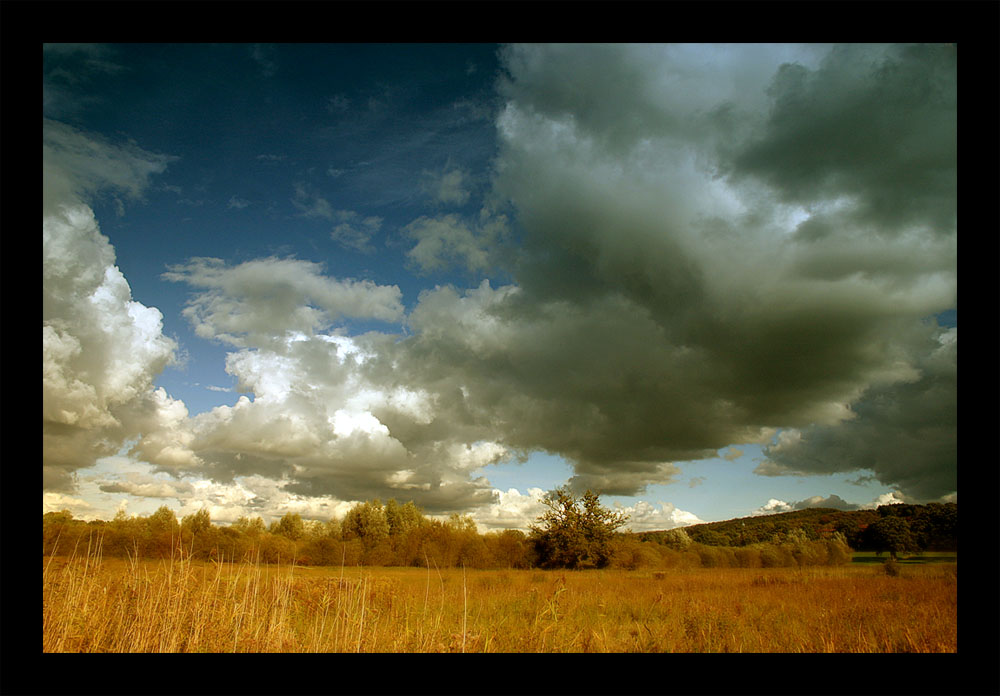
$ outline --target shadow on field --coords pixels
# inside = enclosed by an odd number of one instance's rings
[[[896,561],[901,564],[917,564],[940,563],[957,563],[957,555],[943,555],[936,554],[932,555],[922,555],[900,556]],[[889,558],[888,553],[878,556],[873,553],[867,554],[855,554],[852,559],[852,563],[869,564],[884,564]]]

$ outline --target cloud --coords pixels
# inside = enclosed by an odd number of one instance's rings
[[[130,476],[128,480],[103,483],[98,486],[100,490],[107,493],[124,493],[136,497],[161,498],[184,498],[194,490],[194,486],[190,483],[169,481],[147,477],[145,480]]]
[[[43,122],[43,483],[47,491],[73,491],[73,471],[93,464],[97,457],[112,454],[141,431],[142,425],[157,409],[152,380],[175,358],[176,343],[162,334],[162,314],[157,310],[132,300],[130,287],[115,263],[115,250],[100,230],[86,199],[108,189],[139,198],[150,176],[163,170],[169,158],[145,152],[134,145],[118,146],[47,119]]]
[[[889,505],[907,502],[906,497],[897,491],[893,491],[879,496],[869,504],[861,506],[864,509],[874,509],[883,505]],[[953,496],[947,496],[940,502],[949,502]]]
[[[468,189],[469,173],[463,169],[457,168],[447,168],[440,172],[423,171],[423,189],[439,204],[462,206],[470,199],[470,193]]]
[[[277,72],[278,66],[276,60],[276,50],[273,45],[265,44],[253,44],[250,48],[250,54],[252,59],[257,63],[264,77],[271,77]]]
[[[780,500],[772,498],[764,505],[752,511],[751,512],[751,516],[757,516],[781,513],[793,511],[795,509],[792,505]]]
[[[60,208],[76,206],[92,198],[100,192],[112,192],[134,200],[140,200],[153,175],[163,172],[175,157],[148,152],[131,143],[112,143],[99,136],[85,133],[63,123],[49,119],[43,119],[43,216],[58,215]]]
[[[521,494],[518,489],[512,488],[506,491],[496,490],[496,499],[492,505],[480,507],[471,514],[479,526],[489,529],[519,529],[526,531],[547,509],[541,501],[546,492],[539,488],[529,488],[525,494]]]
[[[875,500],[865,504],[859,504],[849,503],[836,494],[831,494],[825,498],[818,495],[810,497],[800,501],[790,503],[774,498],[769,499],[767,503],[751,512],[751,516],[758,516],[782,513],[815,508],[830,508],[847,511],[863,509],[873,509],[882,505],[893,504],[904,502],[905,497],[898,490],[878,496]]]
[[[101,44],[65,43],[43,43],[43,112],[48,118],[62,119],[76,114],[97,101],[96,97],[88,93],[87,86],[92,80],[125,72],[129,69],[115,60],[116,52],[113,47]]]
[[[337,94],[327,100],[326,108],[328,112],[335,114],[338,113],[345,113],[350,107],[351,103],[351,99],[342,94]]]
[[[293,205],[299,210],[304,217],[325,219],[336,224],[331,231],[331,237],[345,247],[364,253],[373,253],[375,248],[370,241],[381,228],[384,219],[377,216],[363,216],[355,211],[335,209],[328,200],[312,192],[304,184],[295,184],[295,196],[292,200]],[[331,176],[340,176],[344,171],[330,168],[327,173]]]
[[[69,510],[75,519],[81,519],[86,520],[98,518],[94,506],[86,500],[56,492],[43,492],[43,514],[50,512],[58,512],[64,510]]]
[[[371,243],[372,238],[380,231],[384,219],[377,216],[363,216],[354,211],[346,210],[339,210],[334,213],[334,219],[337,223],[331,233],[331,237],[345,247],[364,253],[373,253],[376,249]]]
[[[884,235],[893,235],[913,225],[927,228],[935,235],[954,233],[957,186],[956,51],[953,45],[889,45],[850,44],[834,46],[814,70],[797,63],[782,63],[766,89],[772,105],[759,134],[733,152],[731,175],[738,177],[753,176],[766,182],[783,200],[815,207],[844,197],[851,205],[836,214],[821,215],[827,225],[857,224]]]
[[[935,48],[884,49],[877,78],[862,70],[863,59],[844,49],[824,47],[523,46],[506,50],[505,106],[497,121],[501,145],[494,190],[516,208],[522,243],[510,287],[459,292],[447,287],[424,293],[409,319],[412,334],[391,355],[398,379],[441,395],[462,394],[445,408],[456,428],[492,430],[511,449],[545,449],[573,460],[577,479],[625,494],[670,477],[664,463],[714,456],[725,445],[768,441],[775,428],[836,428],[851,422],[864,394],[912,384],[924,358],[914,336],[929,331],[923,319],[955,305],[955,230],[940,224],[954,215],[948,160],[954,114],[945,97],[954,79],[950,61]],[[811,75],[808,95],[857,87],[899,94],[932,62],[933,115],[919,111],[921,151],[944,152],[934,178],[891,180],[908,165],[913,130],[880,126],[922,107],[905,98],[888,112],[865,98],[849,99],[837,113],[879,133],[881,164],[867,172],[862,158],[813,161],[815,186],[791,190],[771,175],[788,158],[802,157],[800,140],[776,140],[775,119],[806,129],[815,109],[784,111],[786,102],[773,96],[784,66],[794,61]],[[413,256],[432,268],[448,252],[476,268],[472,235],[455,219],[439,218],[412,229],[420,241]],[[879,216],[875,201],[845,182],[855,171],[885,196],[909,189],[921,202],[902,219]],[[803,222],[816,218],[833,225],[834,238],[799,234]],[[821,153],[842,145],[836,130],[817,145]],[[869,463],[845,458],[834,466],[847,472]],[[946,478],[954,462],[938,459],[937,468]],[[746,129],[733,124],[732,114],[748,114]]]
[[[499,257],[499,247],[506,239],[509,225],[504,215],[492,216],[484,213],[478,222],[470,222],[455,213],[433,217],[423,216],[404,226],[403,231],[418,243],[407,252],[408,259],[422,272],[427,273],[444,270],[456,266],[478,274],[485,273],[496,267]]]
[[[488,530],[505,529],[519,529],[527,532],[530,526],[536,524],[538,519],[547,509],[542,500],[546,492],[538,487],[529,488],[523,495],[516,487],[506,491],[495,490],[495,500],[490,504],[484,505],[474,510],[471,515],[479,526]],[[673,504],[660,502],[657,506],[644,501],[638,501],[634,506],[615,505],[613,510],[627,514],[629,518],[626,526],[633,531],[661,530],[701,523],[700,519],[692,513],[678,509]]]
[[[634,532],[664,530],[704,523],[693,513],[676,508],[673,504],[660,502],[659,507],[645,501],[638,501],[632,506],[615,506],[615,511],[623,512],[629,516],[626,527]]]
[[[148,381],[168,356],[154,315],[124,301],[126,285],[111,273],[113,251],[84,211],[60,212],[56,221],[88,241],[51,253],[46,268],[80,286],[80,298],[106,283],[105,303],[80,303],[89,324],[137,332],[121,362],[140,361],[121,389],[142,402],[133,420],[145,424],[133,454],[173,476],[203,476],[229,491],[251,479],[266,496],[303,506],[387,497],[410,498],[430,511],[474,510],[479,522],[513,526],[538,504],[535,493],[499,492],[473,473],[484,464],[542,449],[573,463],[572,485],[628,496],[679,478],[678,461],[716,457],[724,447],[771,443],[758,474],[826,473],[868,470],[906,496],[935,498],[954,491],[954,360],[958,335],[926,320],[956,305],[953,139],[953,59],[940,47],[532,45],[505,49],[493,186],[478,220],[447,213],[418,218],[403,230],[414,243],[407,258],[422,273],[459,267],[474,278],[469,289],[446,284],[424,291],[406,316],[398,287],[328,277],[318,263],[271,257],[234,264],[201,257],[169,268],[164,277],[193,288],[185,315],[200,336],[232,345],[225,367],[249,398],[193,416]],[[66,165],[47,176],[46,191],[66,197],[96,191],[95,179],[127,197],[166,162],[130,146],[117,147],[114,168],[101,165],[105,144],[85,145],[58,126],[45,141]],[[52,322],[45,340],[53,388],[65,396],[46,418],[74,418],[96,429],[136,432],[105,399],[92,370],[64,370],[92,338]],[[301,215],[332,223],[336,240],[364,251],[382,222],[337,207],[302,184],[291,199]],[[469,190],[462,167],[450,167],[434,180],[438,197],[456,205]],[[634,508],[639,523],[661,529],[691,519],[666,504]],[[348,335],[340,321],[351,317],[401,323],[407,332]],[[132,324],[105,321],[126,315]]]
[[[380,286],[370,281],[340,280],[324,276],[318,263],[291,258],[283,259],[268,257],[230,266],[218,258],[193,258],[186,263],[172,266],[162,276],[167,280],[186,283],[199,290],[185,307],[184,314],[192,323],[198,336],[220,340],[235,346],[264,345],[294,332],[309,336],[343,318],[367,318],[391,322],[402,319],[401,292],[397,286]]]
[[[307,186],[298,182],[295,186],[295,195],[291,202],[301,213],[305,217],[310,218],[314,218],[318,217],[332,221],[335,219],[335,211],[329,202],[317,194],[311,192]]]
[[[517,210],[521,248],[506,258],[515,282],[495,288],[488,282],[467,291],[445,285],[422,293],[408,319],[409,337],[375,343],[362,371],[374,392],[409,389],[430,395],[420,417],[374,400],[370,412],[408,452],[440,442],[495,441],[515,453],[543,450],[561,454],[574,463],[572,485],[625,495],[676,479],[678,461],[716,456],[720,448],[740,443],[767,444],[779,426],[785,438],[817,428],[846,434],[868,394],[906,388],[920,376],[934,330],[923,319],[955,304],[955,234],[936,225],[952,204],[947,196],[929,195],[942,209],[926,207],[902,227],[873,215],[853,190],[822,188],[791,196],[746,157],[774,134],[768,129],[785,102],[773,98],[783,65],[794,62],[832,88],[867,79],[855,58],[828,47],[762,47],[526,46],[506,51],[505,106],[497,122],[501,146],[493,192]],[[417,242],[408,256],[425,273],[456,264],[479,274],[496,267],[493,239],[456,214],[416,219],[405,231]],[[835,220],[835,237],[801,234],[805,222]],[[945,117],[924,135],[946,149],[951,134]],[[844,472],[864,467],[889,476],[866,460],[843,458],[828,465]],[[850,102],[855,119],[890,117],[868,112],[868,100]],[[906,151],[907,129],[881,134],[898,140],[884,152]],[[747,129],[734,126],[731,115],[748,114]],[[858,162],[836,164],[838,178]],[[945,477],[954,462],[936,460]],[[863,436],[870,443],[879,439],[874,428]],[[915,475],[926,482],[932,473],[926,468]],[[935,74],[947,83],[946,64]]]
[[[220,406],[190,418],[178,409],[159,414],[160,429],[144,434],[132,452],[161,471],[176,476],[204,477],[217,485],[230,486],[250,476],[282,481],[282,490],[303,500],[359,501],[374,498],[412,500],[432,513],[465,510],[490,503],[495,496],[487,481],[470,473],[510,456],[506,448],[492,440],[457,437],[452,426],[437,433],[432,415],[438,408],[429,393],[405,388],[386,389],[367,378],[366,366],[385,339],[380,333],[357,337],[292,334],[266,342],[266,346],[244,348],[227,356],[227,371],[237,379],[237,391],[254,393],[253,401],[242,395],[234,406]],[[389,412],[403,419],[417,433],[389,431],[381,415]],[[164,401],[164,412],[173,405]]]
[[[227,206],[230,209],[234,209],[241,210],[249,206],[250,202],[235,195],[229,199]]]
[[[852,418],[836,427],[811,426],[786,437],[764,449],[765,459],[758,472],[766,475],[830,473],[837,471],[871,470],[880,482],[920,499],[936,499],[957,491],[957,328],[943,330],[927,326],[913,339],[912,356],[907,362],[913,366],[914,374],[908,379],[872,387],[851,405]]]

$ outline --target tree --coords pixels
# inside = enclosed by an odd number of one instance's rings
[[[478,532],[476,524],[472,516],[453,513],[446,524],[447,528],[451,532],[450,537],[451,544],[457,552],[454,564],[469,567],[486,567],[488,559],[488,550],[482,537]]]
[[[247,536],[251,538],[256,538],[266,531],[266,526],[262,518],[258,516],[251,518],[241,516],[233,523],[233,527]]]
[[[272,531],[293,541],[301,539],[305,534],[306,528],[300,515],[296,513],[286,513],[275,525]]]
[[[418,526],[423,520],[423,515],[411,500],[400,506],[395,499],[389,499],[383,508],[390,536],[396,538],[403,536]]]
[[[661,538],[660,543],[669,548],[680,551],[686,550],[693,542],[691,538],[683,528],[677,527],[666,531]]]
[[[343,540],[360,539],[367,552],[389,537],[389,526],[383,506],[378,498],[354,506],[349,510],[342,523]]]
[[[691,537],[693,541],[710,546],[728,546],[732,545],[729,537],[723,533],[719,531],[711,529],[700,529]]]
[[[147,554],[157,557],[164,558],[169,557],[174,547],[180,541],[180,525],[173,510],[164,505],[159,508],[146,519],[150,535],[150,542]]]
[[[143,555],[147,549],[148,543],[151,537],[146,520],[137,516],[130,516],[124,508],[120,508],[109,525],[111,532],[104,544],[105,552],[111,555],[123,557],[130,555]]]
[[[48,555],[59,551],[66,553],[74,548],[74,543],[79,537],[79,533],[73,534],[71,530],[77,531],[85,523],[73,519],[72,513],[66,508],[58,512],[51,512],[43,514],[43,554]]]
[[[195,558],[206,559],[211,556],[216,546],[217,534],[217,528],[212,524],[209,509],[203,508],[198,511],[181,519],[181,527],[183,548]]]
[[[210,513],[205,507],[198,511],[182,518],[181,525],[182,529],[196,535],[207,531],[212,528]]]
[[[164,505],[159,508],[147,518],[147,523],[152,534],[156,535],[164,533],[172,533],[176,534],[181,529],[175,514],[169,507]]]
[[[878,552],[888,551],[892,559],[896,559],[898,553],[917,550],[916,541],[906,520],[900,516],[888,515],[882,517],[865,529],[864,538],[866,546]]]
[[[519,529],[507,529],[498,532],[494,531],[486,534],[484,539],[495,566],[503,568],[529,568],[529,562],[526,535]]]
[[[628,518],[626,514],[609,510],[600,504],[598,494],[588,490],[578,499],[566,487],[549,492],[541,501],[548,509],[537,520],[542,526],[530,526],[530,538],[542,567],[585,568],[599,568],[608,565],[611,555],[611,541],[616,529],[624,525]]]

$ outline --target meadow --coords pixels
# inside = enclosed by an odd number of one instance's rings
[[[957,565],[953,562],[901,563],[897,576],[889,576],[880,562],[797,568],[673,568],[660,571],[609,569],[579,571],[388,567],[317,567],[200,561],[177,557],[163,560],[104,558],[96,548],[71,556],[43,557],[43,651],[48,652],[495,652],[522,653],[569,652],[932,653],[957,651]]]

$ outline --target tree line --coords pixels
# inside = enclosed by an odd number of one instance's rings
[[[641,534],[620,531],[628,516],[602,507],[597,494],[589,491],[578,497],[563,487],[544,496],[545,511],[526,532],[514,529],[479,533],[472,517],[453,513],[448,519],[429,518],[412,502],[370,500],[354,505],[342,519],[309,520],[290,512],[267,525],[261,517],[241,517],[228,526],[214,525],[206,509],[178,518],[166,505],[146,517],[119,512],[112,520],[77,521],[68,510],[43,514],[43,555],[82,553],[99,545],[102,554],[119,557],[164,559],[179,557],[222,561],[331,566],[339,565],[493,568],[573,568],[765,567],[842,564],[851,561],[851,548],[842,532],[816,538],[800,526],[783,530],[767,540],[744,544],[717,544],[688,528]]]
[[[693,541],[709,546],[724,547],[743,547],[771,541],[799,529],[810,540],[829,539],[838,533],[853,550],[896,553],[922,551],[957,551],[958,535],[957,503],[932,503],[921,505],[900,503],[880,506],[870,510],[845,511],[829,508],[816,508],[695,525],[684,528]],[[639,535],[642,540],[659,542],[668,532],[646,532]]]

